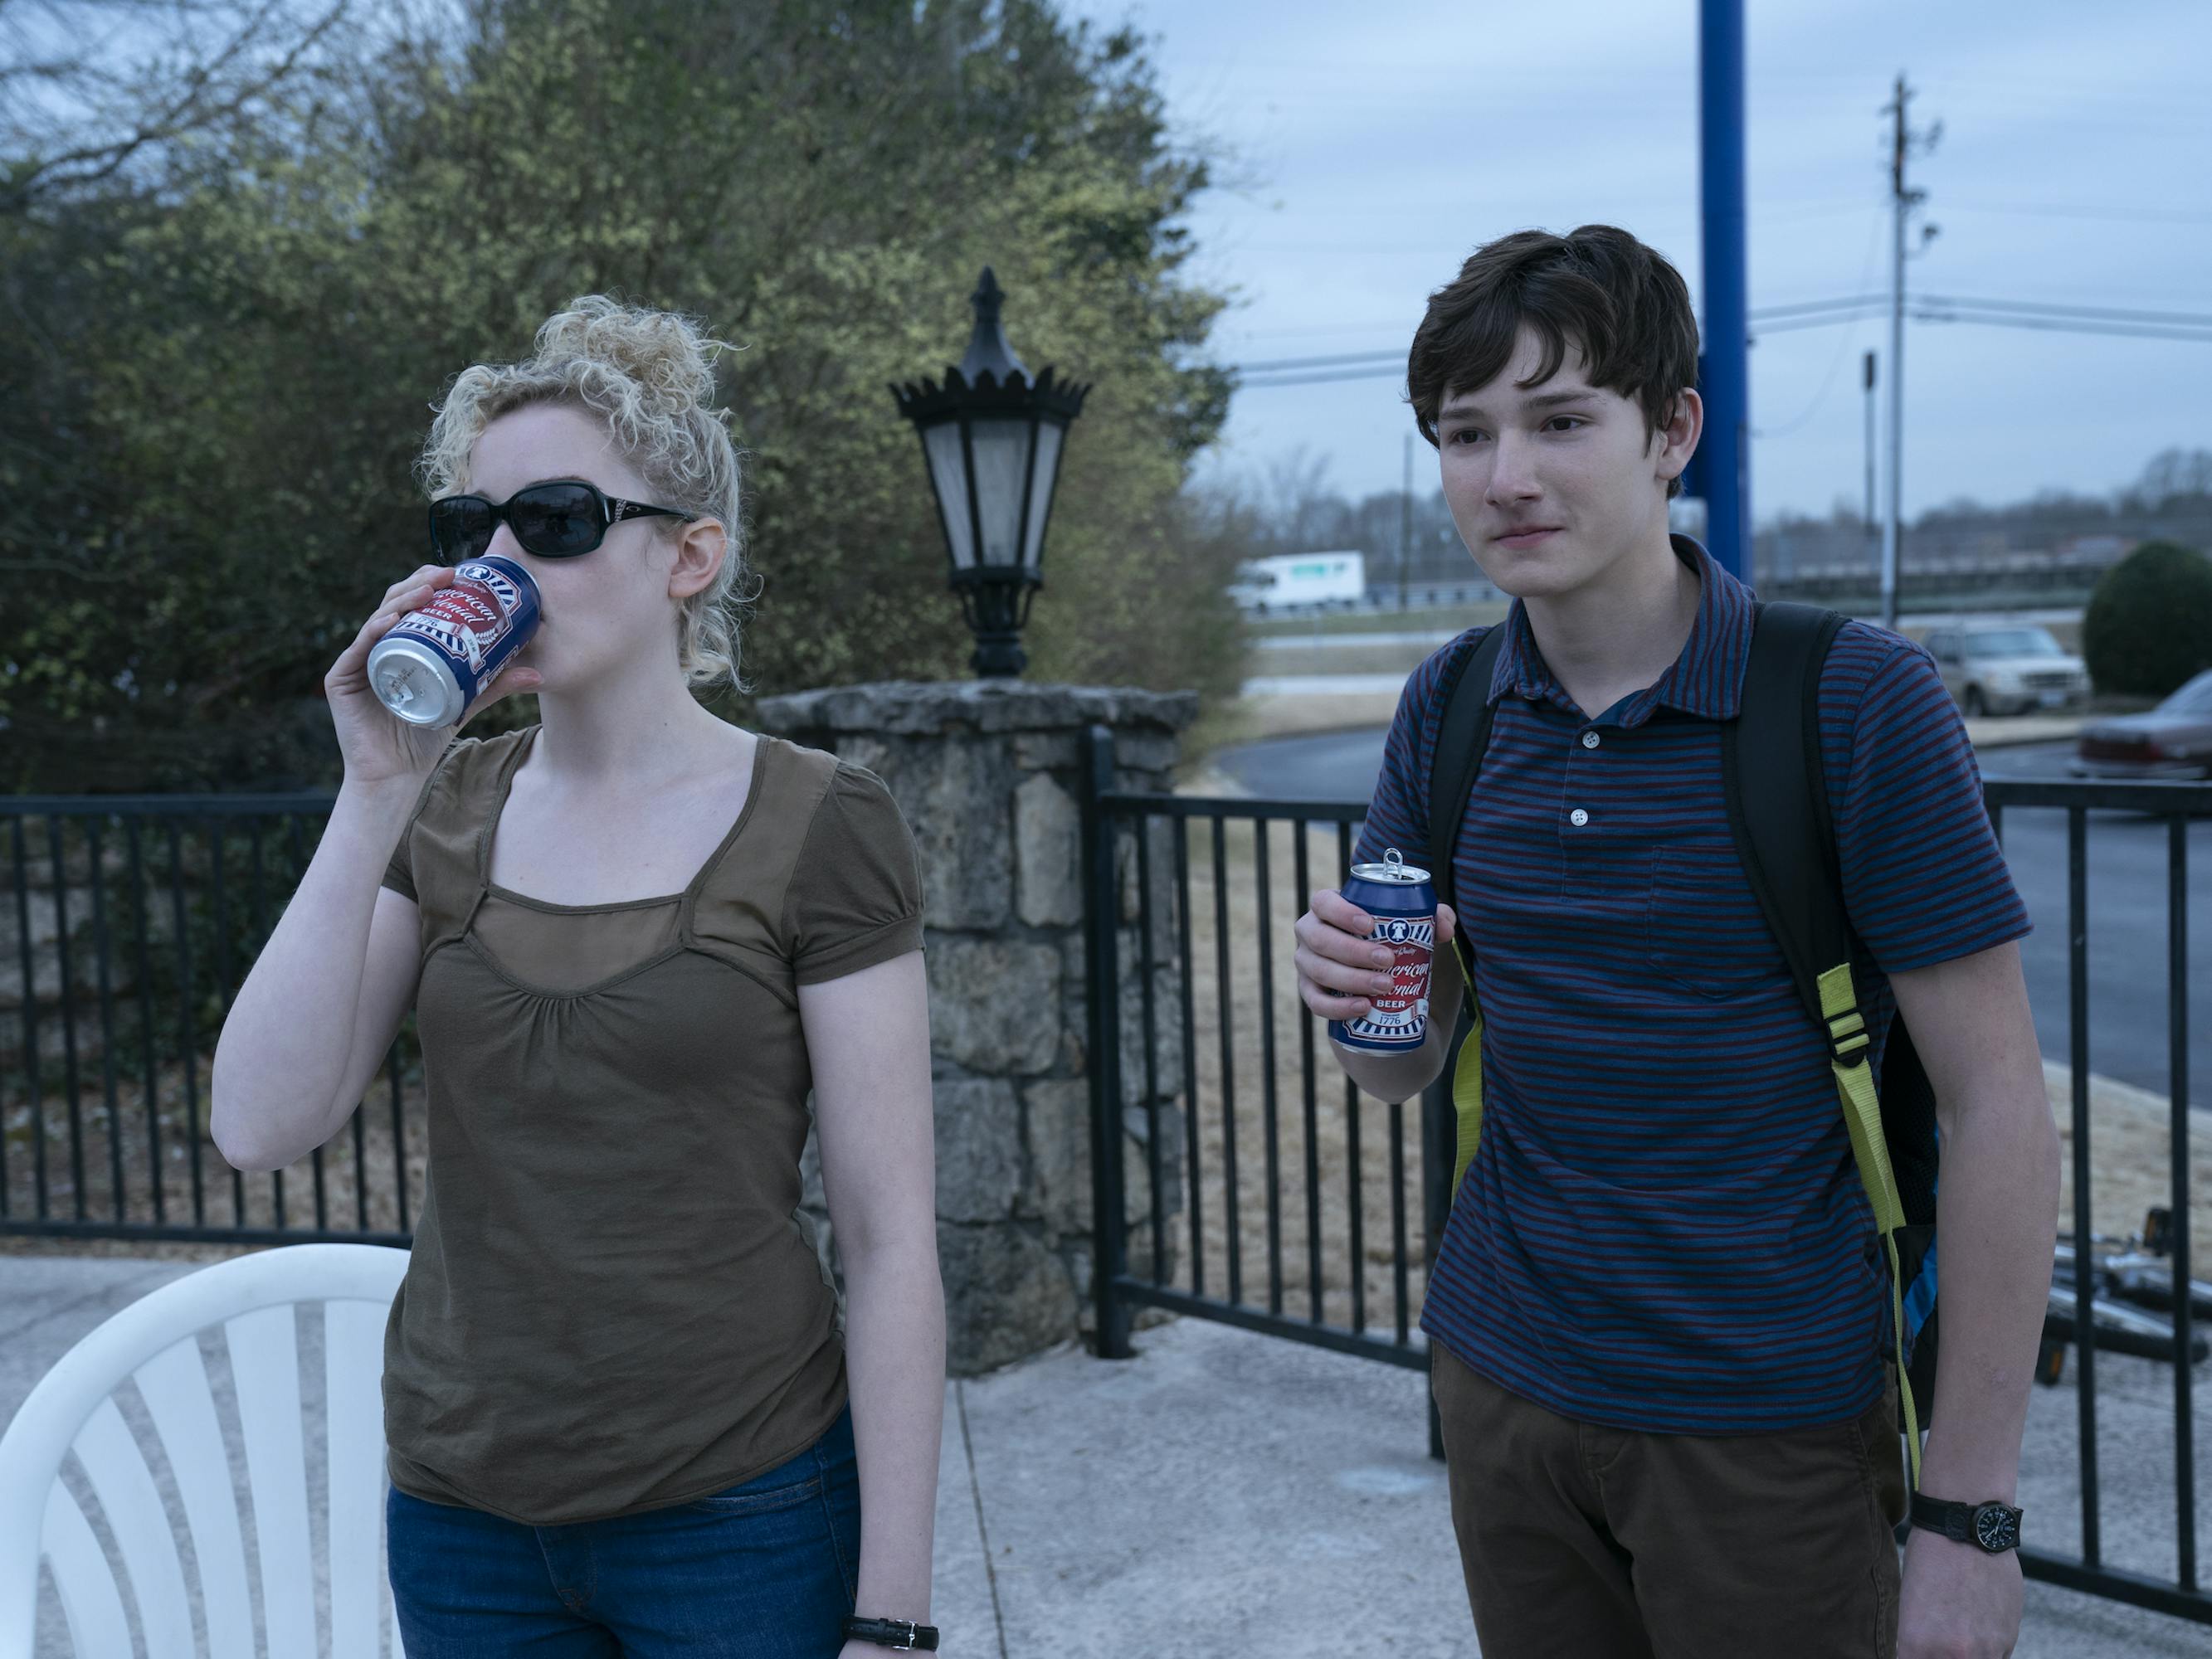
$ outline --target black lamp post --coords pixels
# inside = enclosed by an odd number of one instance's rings
[[[953,588],[978,642],[970,664],[979,677],[1019,676],[1027,662],[1019,638],[1034,592],[1042,583],[1042,553],[1067,427],[1080,411],[1090,386],[1056,380],[1051,367],[1032,380],[1007,343],[999,319],[1003,293],[988,266],[971,300],[977,320],[961,364],[947,369],[942,386],[930,380],[890,388],[902,412],[918,429],[944,532]]]

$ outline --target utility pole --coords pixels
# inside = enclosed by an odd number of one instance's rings
[[[1940,139],[1941,122],[1921,132],[1908,125],[1908,106],[1913,94],[1901,71],[1894,82],[1893,102],[1882,111],[1893,118],[1891,151],[1892,205],[1893,223],[1889,372],[1889,457],[1887,513],[1881,548],[1881,586],[1884,625],[1894,631],[1899,617],[1899,570],[1901,535],[1901,464],[1903,403],[1903,336],[1907,222],[1914,209],[1926,198],[1926,191],[1907,187],[1905,165],[1913,154],[1926,155]],[[1922,246],[1937,233],[1933,225],[1922,226]]]
[[[1398,563],[1399,591],[1399,610],[1402,612],[1408,608],[1409,564],[1412,542],[1411,529],[1412,513],[1411,498],[1413,471],[1413,447],[1412,433],[1404,435],[1403,469]]]
[[[1865,481],[1863,533],[1869,544],[1876,535],[1876,474],[1875,471],[1877,354],[1870,349],[1865,352],[1863,360],[1864,411],[1864,457]]]

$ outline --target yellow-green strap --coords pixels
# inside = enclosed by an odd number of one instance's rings
[[[1881,1121],[1879,1102],[1868,1060],[1871,1040],[1858,1007],[1852,974],[1848,962],[1821,973],[1818,982],[1832,1049],[1832,1064],[1854,1155],[1889,1261],[1899,1389],[1913,1488],[1917,1490],[1920,1476],[1920,1446],[1917,1407],[1906,1373],[1901,1273],[1894,1231],[1905,1223]]]
[[[1901,1270],[1893,1233],[1884,1237],[1889,1259],[1898,1383],[1910,1468],[1911,1490],[1919,1489],[1921,1451],[1917,1409],[1905,1365],[1901,1288]]]
[[[1483,1110],[1482,1017],[1474,996],[1472,965],[1462,938],[1455,934],[1452,945],[1462,970],[1473,1021],[1472,1029],[1462,1048],[1454,1074],[1453,1092],[1456,1127],[1455,1161],[1450,1190],[1455,1200],[1479,1144]],[[1432,1006],[1431,1018],[1437,1017]]]

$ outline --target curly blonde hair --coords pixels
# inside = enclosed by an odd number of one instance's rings
[[[678,617],[678,664],[695,690],[727,680],[739,690],[740,612],[754,599],[742,532],[740,456],[727,430],[728,411],[716,403],[713,360],[729,347],[680,314],[628,306],[602,295],[576,298],[538,328],[532,356],[520,363],[472,366],[456,377],[439,406],[416,467],[433,497],[465,488],[472,445],[493,420],[522,408],[545,404],[571,404],[597,416],[653,494],[653,502],[722,522],[728,539],[726,556],[713,583],[683,603]],[[680,520],[652,520],[663,534],[678,534]]]

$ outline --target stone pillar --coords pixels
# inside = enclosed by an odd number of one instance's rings
[[[935,1106],[939,1241],[948,1304],[949,1363],[956,1375],[986,1370],[1077,1336],[1090,1327],[1092,1257],[1091,1109],[1082,829],[1083,733],[1096,724],[1113,732],[1117,789],[1166,793],[1181,731],[1196,714],[1195,694],[984,681],[869,684],[765,698],[756,708],[760,729],[836,754],[882,776],[899,804],[917,842],[924,891]],[[1149,1271],[1150,1127],[1160,1125],[1163,1215],[1181,1214],[1181,1119],[1171,1105],[1182,1077],[1179,977],[1168,897],[1172,889],[1170,824],[1156,821],[1151,849],[1157,1097],[1147,1095],[1140,990],[1142,900],[1138,890],[1134,826],[1124,822],[1116,836],[1123,1135],[1132,1269]],[[807,1205],[834,1271],[834,1252],[811,1144]]]

